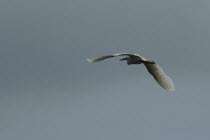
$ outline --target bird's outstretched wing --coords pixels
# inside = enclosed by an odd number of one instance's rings
[[[137,54],[122,53],[121,53],[120,54],[116,54],[103,56],[98,57],[91,59],[87,59],[88,62],[96,62],[109,58],[119,56],[126,56],[124,55],[128,56],[133,57],[138,57],[142,59],[143,60],[147,60],[141,56]]]
[[[144,64],[149,72],[154,78],[160,86],[169,91],[174,91],[175,89],[173,82],[170,77],[165,74],[163,70],[159,65],[155,64],[144,63]]]

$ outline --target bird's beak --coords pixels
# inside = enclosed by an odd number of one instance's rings
[[[120,59],[120,61],[127,60],[127,57],[126,57],[122,59]]]

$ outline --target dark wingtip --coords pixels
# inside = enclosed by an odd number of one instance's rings
[[[120,59],[120,61],[127,60],[129,58],[127,57]]]

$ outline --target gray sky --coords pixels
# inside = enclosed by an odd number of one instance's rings
[[[0,63],[1,67],[0,90],[0,139],[9,140],[60,140],[126,140],[130,139],[135,140],[143,139],[148,140],[199,140],[210,140],[210,113],[209,74],[210,68],[209,64],[210,40],[210,4],[209,0],[113,0],[62,0],[58,1],[52,0],[0,0]],[[129,66],[125,63],[117,61],[121,58],[114,58],[98,63],[87,63],[85,59],[103,55],[122,52],[137,53],[149,59],[154,60],[163,67],[166,72],[174,81],[176,88],[175,92],[167,92],[160,88],[142,65]]]

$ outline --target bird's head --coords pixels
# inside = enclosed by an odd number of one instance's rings
[[[157,64],[153,61],[148,61],[147,63],[153,64]]]

